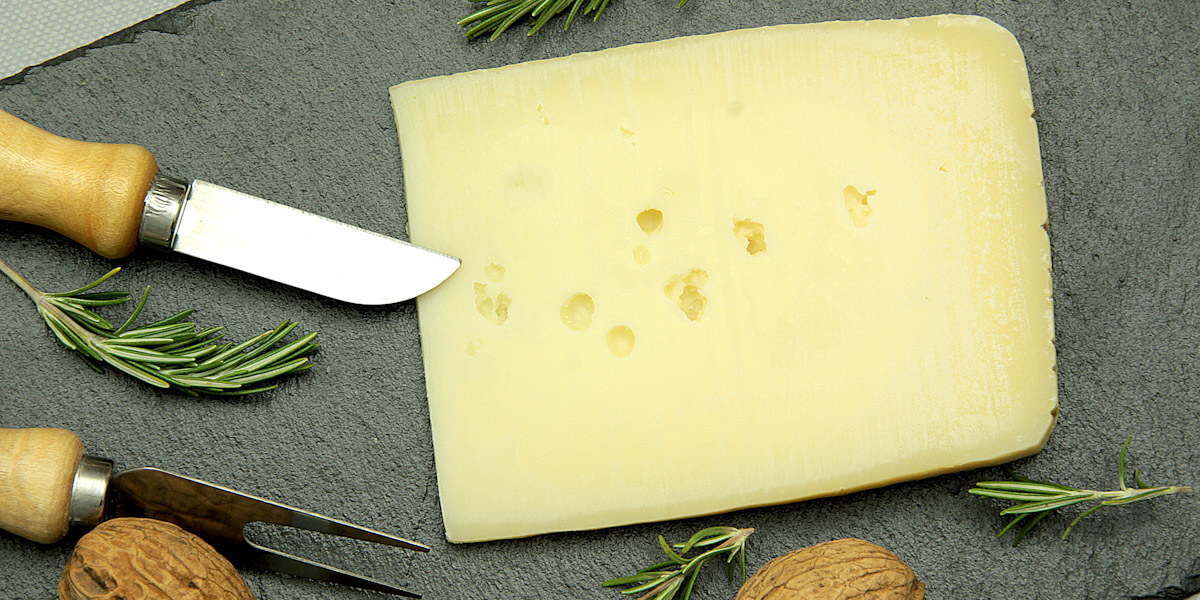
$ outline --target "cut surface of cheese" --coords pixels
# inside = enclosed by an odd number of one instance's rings
[[[907,20],[787,25],[663,41],[400,84],[390,89],[400,137],[411,240],[463,258],[462,267],[447,282],[417,299],[441,505],[449,541],[468,542],[679,518],[837,494],[1009,460],[1039,451],[1053,427],[1057,406],[1047,214],[1031,95],[1022,54],[1012,34],[983,17],[940,16]]]

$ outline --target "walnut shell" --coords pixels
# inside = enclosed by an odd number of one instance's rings
[[[232,565],[211,546],[200,538],[171,523],[144,518],[120,518],[104,522],[80,538],[59,582],[58,595],[61,600],[254,600],[253,594]]]
[[[851,538],[831,541],[795,551],[770,561],[744,583],[735,600],[924,600],[924,584],[916,579],[914,572],[894,554],[886,549],[865,540]]]

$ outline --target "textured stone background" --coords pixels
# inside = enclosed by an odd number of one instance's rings
[[[1134,436],[1128,459],[1156,482],[1200,485],[1200,191],[1200,3],[1191,0],[1123,2],[693,0],[683,11],[667,0],[613,3],[599,22],[581,21],[569,34],[550,28],[532,39],[512,34],[497,42],[467,42],[453,23],[473,7],[465,1],[371,0],[219,0],[193,3],[0,83],[0,107],[65,137],[138,143],[152,149],[167,172],[214,181],[403,238],[406,226],[399,149],[386,89],[401,81],[682,35],[775,24],[959,13],[984,14],[1013,31],[1026,52],[1037,113],[1050,215],[1060,380],[1060,421],[1044,452],[1012,466],[1023,474],[1101,488],[1112,486],[1115,455],[1126,435]],[[473,545],[449,546],[442,538],[414,303],[373,310],[344,305],[183,257],[142,253],[114,264],[54,234],[23,225],[0,223],[0,255],[44,289],[71,289],[120,263],[120,288],[153,287],[150,317],[194,306],[199,324],[225,324],[241,340],[286,317],[320,332],[324,347],[313,370],[268,395],[242,400],[197,399],[154,391],[112,372],[98,376],[56,343],[18,288],[0,280],[0,427],[64,426],[79,432],[91,452],[113,458],[122,466],[156,465],[423,541],[435,549],[428,555],[263,529],[259,539],[425,592],[428,598],[619,598],[597,583],[658,558],[654,535],[682,539],[700,527],[722,523],[756,527],[750,567],[797,547],[845,536],[865,537],[895,550],[926,580],[930,599],[1084,599],[1182,596],[1197,589],[1200,570],[1200,496],[1172,497],[1096,515],[1062,543],[1057,536],[1073,514],[1050,518],[1017,549],[995,539],[998,504],[967,495],[971,482],[1004,476],[997,467],[834,498],[677,522]],[[71,545],[40,546],[0,532],[0,598],[49,598]],[[373,594],[269,573],[246,572],[259,598],[368,598]],[[696,599],[732,598],[734,588],[716,573],[704,577]]]

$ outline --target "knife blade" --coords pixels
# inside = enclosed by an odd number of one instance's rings
[[[442,283],[461,263],[456,257],[200,180],[189,181],[162,174],[151,152],[136,145],[85,142],[58,137],[0,110],[0,219],[24,222],[52,229],[111,259],[128,255],[139,245],[182,253],[342,301],[367,305],[390,304],[410,299]]]

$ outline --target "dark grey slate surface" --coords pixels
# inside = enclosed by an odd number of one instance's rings
[[[676,36],[771,24],[960,13],[984,15],[1011,29],[1025,49],[1037,113],[1050,215],[1060,380],[1060,422],[1043,453],[1012,465],[1023,474],[1102,489],[1112,485],[1115,455],[1126,435],[1134,436],[1128,459],[1156,482],[1200,485],[1200,99],[1200,3],[1190,0],[1126,3],[1062,2],[694,0],[682,11],[667,0],[613,3],[599,22],[582,21],[568,34],[551,28],[531,39],[512,34],[497,42],[467,42],[453,23],[472,8],[466,1],[368,0],[321,1],[221,0],[192,3],[99,44],[0,83],[0,107],[60,135],[98,141],[134,142],[149,147],[168,173],[211,180],[402,238],[406,227],[399,149],[386,89],[401,81]],[[430,598],[619,598],[597,583],[657,559],[656,534],[680,540],[700,527],[717,524],[753,525],[751,568],[793,548],[852,535],[885,544],[914,566],[933,599],[1100,599],[1140,597],[1199,585],[1200,496],[1174,497],[1096,515],[1063,542],[1057,537],[1072,515],[1050,518],[1017,549],[997,540],[999,504],[967,495],[971,482],[1005,475],[996,467],[835,498],[669,523],[453,547],[443,541],[414,304],[369,310],[340,304],[186,258],[143,253],[119,262],[104,260],[56,235],[23,225],[0,223],[0,255],[44,289],[74,288],[119,263],[121,288],[153,287],[150,316],[193,306],[202,325],[225,324],[237,339],[289,317],[322,334],[317,367],[268,395],[242,400],[197,399],[151,390],[115,373],[97,374],[56,343],[18,288],[0,280],[0,427],[60,426],[78,431],[91,452],[116,459],[119,466],[159,466],[430,543],[429,555],[263,530],[260,539],[423,591]],[[0,533],[0,598],[50,598],[71,544],[43,546]],[[354,599],[374,594],[263,572],[244,573],[258,597]],[[732,598],[735,589],[716,574],[704,577],[696,599]]]

